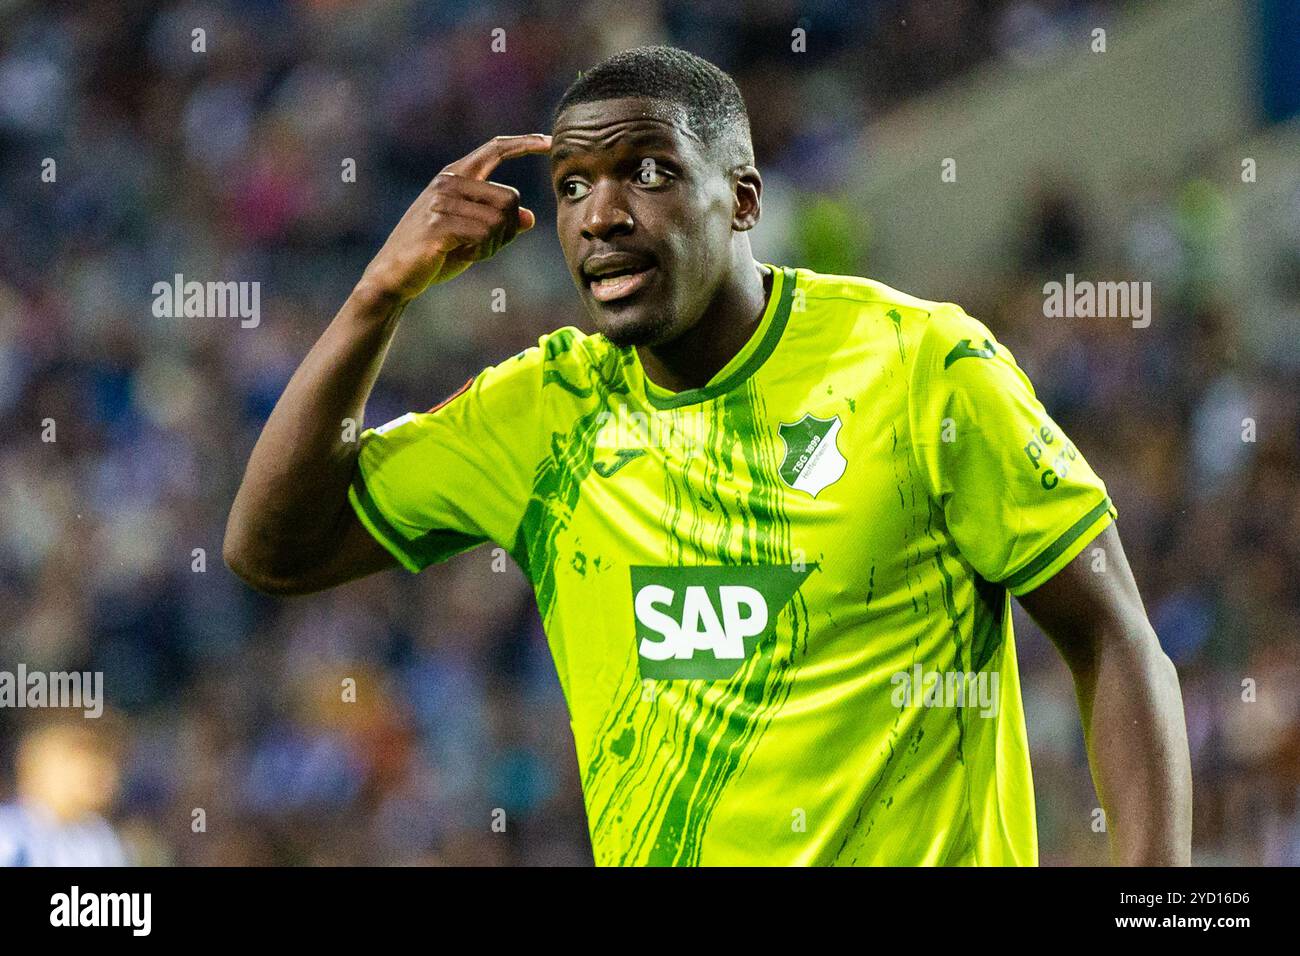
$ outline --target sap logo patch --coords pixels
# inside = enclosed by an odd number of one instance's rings
[[[786,565],[684,567],[631,566],[630,570],[636,641],[641,677],[652,679],[693,679],[724,680],[732,677],[773,631],[778,616],[816,564],[797,571]]]

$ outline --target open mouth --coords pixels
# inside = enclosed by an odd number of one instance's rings
[[[649,282],[655,267],[651,266],[644,269],[605,275],[589,281],[588,285],[594,298],[601,302],[609,302],[628,297],[642,288]]]

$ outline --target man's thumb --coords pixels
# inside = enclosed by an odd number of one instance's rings
[[[533,228],[536,223],[536,216],[532,211],[523,207],[519,207],[519,227],[518,232],[524,232]]]

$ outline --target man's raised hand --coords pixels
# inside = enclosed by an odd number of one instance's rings
[[[378,290],[403,300],[415,298],[431,284],[449,281],[474,263],[492,256],[520,233],[532,228],[537,220],[531,211],[521,206],[518,190],[487,179],[501,162],[524,155],[548,152],[552,138],[544,133],[513,136],[498,136],[443,169],[412,204],[366,270],[364,279]]]

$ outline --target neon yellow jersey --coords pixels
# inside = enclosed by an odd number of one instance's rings
[[[673,394],[647,381],[636,352],[566,327],[481,374],[445,404],[364,432],[352,503],[367,528],[412,572],[487,540],[508,549],[531,580],[569,709],[595,859],[598,864],[797,865],[1037,864],[1035,811],[1008,596],[1033,590],[1071,560],[1116,516],[1103,484],[1043,408],[1006,346],[956,305],[919,300],[870,280],[774,266],[774,282],[765,313],[747,345],[703,388]]]

